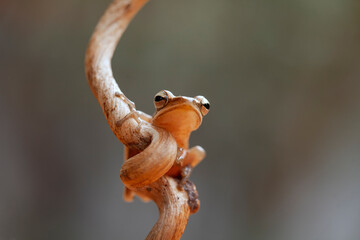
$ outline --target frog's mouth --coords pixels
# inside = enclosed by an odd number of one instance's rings
[[[200,111],[198,107],[191,102],[184,102],[186,103],[177,104],[172,106],[168,106],[167,109],[155,116],[153,120],[153,125],[160,127],[166,130],[172,134],[178,143],[188,141],[191,132],[197,129],[200,125],[202,120],[202,116]]]

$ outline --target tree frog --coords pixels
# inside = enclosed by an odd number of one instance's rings
[[[175,162],[171,168],[166,174],[180,180],[180,186],[186,181],[190,174],[192,169],[204,159],[205,155],[205,151],[201,146],[196,146],[189,149],[189,139],[191,132],[199,128],[202,122],[202,118],[209,112],[210,104],[206,98],[202,96],[196,96],[195,98],[180,96],[174,96],[169,90],[162,90],[154,96],[154,103],[156,110],[153,116],[147,114],[137,110],[135,113],[140,119],[148,122],[153,125],[164,129],[170,133],[176,140],[178,150]],[[137,154],[138,151],[125,147],[125,160]],[[134,196],[133,192],[125,187],[124,198],[127,201],[132,201]]]

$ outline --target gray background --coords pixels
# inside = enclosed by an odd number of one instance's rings
[[[204,120],[200,129],[191,136],[191,145],[201,144],[207,151],[207,158],[194,171],[192,177],[199,191],[201,202],[200,211],[191,217],[183,239],[316,240],[355,240],[360,238],[360,126],[360,2],[353,0],[273,0],[185,0],[181,1],[151,0],[135,19],[121,41],[113,60],[114,74],[121,88],[128,97],[136,102],[138,109],[153,114],[153,95],[162,89],[171,90],[174,94],[188,96],[205,95],[211,103],[211,110]],[[113,135],[85,79],[83,60],[88,40],[96,24],[109,2],[96,0],[38,0],[28,1],[0,0],[0,240],[43,239],[144,239],[157,218],[157,209],[154,203],[145,204],[138,200],[130,204],[122,200],[122,185],[118,173],[123,160],[123,146]]]

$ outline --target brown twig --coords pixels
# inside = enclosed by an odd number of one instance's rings
[[[134,117],[135,105],[122,93],[113,76],[111,66],[111,61],[116,45],[133,17],[148,0],[115,0],[108,8],[100,20],[91,38],[86,54],[86,73],[89,84],[102,109],[113,132],[122,143],[128,147],[136,150],[140,153],[128,159],[123,165],[121,171],[121,179],[128,188],[140,195],[152,199],[158,206],[161,215],[146,239],[179,239],[184,231],[190,214],[196,212],[198,207],[197,193],[194,184],[186,182],[184,189],[178,189],[176,180],[164,175],[173,164],[176,157],[177,147],[175,140],[167,131],[153,126],[147,122]]]

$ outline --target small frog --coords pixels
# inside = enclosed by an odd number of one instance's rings
[[[202,119],[209,111],[210,107],[209,101],[204,96],[198,96],[194,98],[181,96],[175,96],[169,91],[163,90],[155,95],[154,100],[156,111],[152,117],[149,115],[140,111],[133,112],[135,113],[137,118],[148,122],[153,125],[164,129],[170,133],[175,138],[178,149],[177,156],[175,162],[171,168],[166,174],[180,180],[179,186],[181,187],[189,177],[192,169],[204,159],[205,155],[205,151],[201,146],[196,146],[189,149],[189,139],[191,132],[197,129],[201,125]],[[138,151],[125,147],[125,160],[137,154]],[[124,198],[127,201],[132,201],[134,196],[133,192],[125,187]]]

